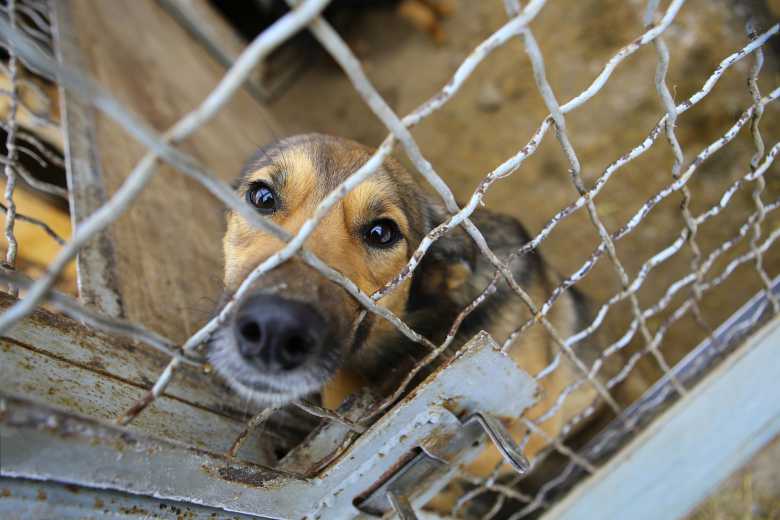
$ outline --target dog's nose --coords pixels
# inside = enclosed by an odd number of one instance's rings
[[[241,356],[267,369],[288,371],[298,368],[321,350],[325,332],[325,323],[319,313],[307,304],[271,295],[255,295],[242,302],[237,311],[235,323],[235,335]]]

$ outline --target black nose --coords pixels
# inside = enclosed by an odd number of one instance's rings
[[[235,323],[235,334],[241,356],[265,369],[289,371],[299,367],[312,357],[320,352],[325,334],[325,323],[320,314],[307,304],[271,295],[255,295],[243,301],[237,311]]]

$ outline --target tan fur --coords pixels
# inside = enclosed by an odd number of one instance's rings
[[[367,256],[354,227],[369,219],[366,214],[372,199],[391,201],[389,186],[385,183],[368,180],[357,187],[339,202],[319,224],[304,244],[305,248],[352,280],[365,293],[370,294],[381,288],[399,272],[406,263],[409,251],[405,242],[393,250]],[[231,212],[227,218],[227,231],[222,242],[225,260],[224,285],[227,291],[233,292],[254,268],[284,246],[282,241],[253,227],[238,214]],[[284,153],[282,162],[288,176],[284,192],[285,210],[271,216],[272,220],[291,234],[295,234],[307,219],[311,217],[323,194],[318,182],[316,167],[301,149],[293,147]],[[324,398],[333,408],[363,383],[360,377],[345,367],[340,370],[324,390]],[[410,281],[407,280],[377,303],[397,314],[401,314],[409,293]],[[370,215],[372,219],[390,217],[396,222],[404,236],[409,235],[409,224],[402,210],[389,203],[384,212]],[[270,181],[273,170],[269,166],[249,173],[246,177],[247,181]],[[393,326],[384,320],[377,320],[370,335],[376,336],[393,330]],[[312,283],[322,283],[322,277],[312,271]],[[343,308],[341,312],[357,315],[357,310]],[[238,192],[243,198],[246,189]],[[286,269],[283,265],[276,270]]]
[[[384,165],[390,175],[374,177],[360,185],[340,201],[321,222],[303,246],[349,278],[365,293],[370,294],[381,288],[404,267],[416,244],[402,243],[390,250],[368,252],[357,230],[365,222],[382,217],[393,218],[406,238],[412,235],[412,223],[397,198],[407,196],[388,179],[411,183],[411,177],[395,161]],[[318,147],[316,135],[311,144],[286,146],[274,159],[285,169],[287,181],[282,196],[284,208],[271,217],[275,223],[294,234],[313,213],[317,205],[330,189],[323,187],[323,165],[313,163],[311,147]],[[280,241],[252,227],[239,216],[231,212],[224,241],[225,267],[225,288],[233,292],[252,269],[283,246]],[[520,337],[509,353],[518,366],[534,376],[549,365],[558,349],[547,331],[538,322]],[[542,380],[539,401],[524,415],[530,419],[538,418],[554,405],[562,391],[581,375],[564,356],[559,368]],[[473,275],[468,263],[454,261],[429,274],[420,284],[432,294],[453,294]],[[565,423],[592,403],[596,395],[589,384],[582,384],[566,401],[560,412],[540,425],[549,438],[557,437]],[[520,299],[513,295],[507,303],[498,307],[489,331],[500,344],[531,315]],[[562,339],[576,332],[578,313],[573,299],[567,292],[550,311],[547,317]],[[325,405],[332,408],[366,382],[361,377],[343,369],[323,391]],[[543,302],[560,279],[543,263],[524,287],[534,302]],[[339,140],[337,145],[331,145],[334,164],[354,169],[368,158],[368,151],[359,145]],[[407,281],[378,303],[402,317],[410,294],[411,281]],[[496,450],[490,447],[466,470],[474,475],[487,476],[501,459]],[[296,267],[295,276],[308,278],[303,283],[319,287],[323,290],[340,290],[313,270]],[[248,182],[272,179],[276,166],[264,166],[248,173],[238,195],[243,196]],[[376,319],[366,343],[376,342],[377,338],[395,333],[392,325],[381,319]],[[525,447],[526,456],[533,457],[549,443],[538,435],[532,435]],[[350,299],[334,311],[355,320],[362,309]],[[520,442],[526,432],[522,422],[517,421],[509,427],[513,437]],[[285,280],[285,264],[276,269],[270,280]],[[381,214],[371,214],[371,204],[378,200],[384,203]],[[441,496],[438,504],[451,505],[453,497]]]
[[[365,293],[371,294],[388,282],[406,264],[407,248],[406,243],[386,254],[377,255],[368,260],[352,229],[354,223],[360,222],[371,198],[382,197],[383,185],[369,181],[360,185],[335,206],[316,228],[304,244],[305,248],[312,252],[329,265],[333,266],[350,279]],[[279,240],[251,226],[237,214],[231,213],[228,218],[228,229],[223,242],[225,259],[230,259],[226,264],[224,283],[227,290],[235,290],[254,267],[285,245]],[[293,149],[284,157],[289,174],[284,197],[290,209],[273,216],[274,222],[292,234],[296,233],[313,212],[318,201],[314,198],[318,190],[313,166],[306,156]],[[396,312],[401,312],[401,306],[408,294],[408,282],[381,300],[380,304]],[[408,233],[408,224],[400,208],[390,207],[387,211],[373,218],[390,217],[397,222],[403,233]],[[252,173],[248,178],[254,181],[270,179],[269,172],[267,168]]]

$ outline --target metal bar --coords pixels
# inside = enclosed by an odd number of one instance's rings
[[[688,386],[692,386],[706,374],[708,370],[742,339],[756,327],[764,317],[769,303],[763,291],[753,297],[728,319],[719,326],[711,337],[707,338],[676,364],[673,370],[677,377]],[[623,412],[624,422],[635,423],[640,420],[647,422],[658,414],[652,413],[673,397],[670,383],[666,377],[661,377],[643,396]],[[603,431],[585,448],[584,453],[587,458],[594,461],[604,458],[606,454],[614,452],[628,436],[621,422],[615,422]],[[780,296],[780,277],[776,277],[773,283],[773,293]]]
[[[14,167],[17,160],[16,140],[18,99],[17,82],[17,57],[13,45],[11,44],[7,47],[9,54],[8,76],[10,83],[10,94],[11,100],[8,118],[6,124],[8,129],[5,146],[7,151],[4,172],[6,180],[4,192],[5,214],[4,234],[7,245],[4,264],[8,269],[15,269],[18,245],[14,232],[16,213],[16,206],[13,196],[16,183],[16,171]],[[14,0],[9,0],[8,5],[8,20],[12,28],[16,26],[16,4]],[[18,288],[12,284],[8,284],[8,290],[13,296],[18,296]]]
[[[478,411],[474,416],[474,420],[477,421],[488,435],[507,463],[517,472],[523,474],[529,470],[530,464],[505,427],[498,419],[494,417]]]
[[[31,402],[0,395],[0,403],[6,403],[0,417],[0,452],[3,462],[0,475],[54,481],[104,489],[112,489],[138,494],[207,505],[252,511],[274,510],[291,512],[300,508],[291,503],[304,487],[303,482],[261,466],[237,463],[215,455],[137,434],[115,427],[103,425],[95,421],[36,405]],[[257,491],[263,488],[270,489],[267,493]],[[280,515],[269,515],[275,518],[287,517]]]
[[[544,519],[609,518],[656,519],[661,511],[666,518],[679,518],[688,512],[714,489],[717,484],[742,465],[765,444],[780,432],[780,380],[776,377],[780,370],[780,359],[777,355],[777,346],[780,342],[780,318],[776,318],[754,335],[734,354],[695,388],[636,438],[615,458],[548,513]]]
[[[0,478],[0,515],[4,520],[56,519],[143,519],[154,518],[166,520],[178,520],[184,518],[191,520],[212,520],[216,518],[238,520],[257,518],[234,513],[227,516],[224,511],[204,507],[195,504],[155,499],[107,490],[92,489],[74,485],[12,478]]]
[[[398,495],[392,492],[388,492],[388,499],[392,505],[393,509],[399,517],[399,520],[418,520],[418,518],[412,507],[408,497],[402,495]]]
[[[361,514],[353,503],[355,498],[368,493],[404,464],[408,455],[420,447],[445,442],[461,425],[459,418],[481,412],[504,418],[517,418],[534,400],[536,384],[515,365],[486,334],[480,334],[467,344],[452,360],[423,382],[414,393],[400,402],[360,437],[332,464],[308,479],[255,464],[237,461],[228,457],[145,435],[137,429],[127,430],[9,396],[0,399],[0,441],[1,475],[58,481],[98,488],[107,488],[160,498],[185,501],[250,514],[261,514],[273,518],[351,518]],[[456,465],[466,463],[481,452],[484,445],[470,446],[451,461],[451,470],[436,480],[430,488],[414,490],[415,495],[409,497],[416,508],[424,504],[453,476]],[[499,380],[511,399],[492,391]]]

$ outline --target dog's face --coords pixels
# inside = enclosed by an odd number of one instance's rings
[[[369,315],[360,321],[362,308],[344,290],[295,257],[260,278],[210,342],[210,358],[217,371],[239,393],[263,404],[279,405],[319,390],[346,358],[362,349],[368,338],[390,325]],[[354,282],[364,293],[371,294],[380,288],[401,270],[424,235],[432,226],[430,202],[408,172],[395,161],[389,158],[378,172],[343,198],[318,225],[303,246]],[[369,159],[373,151],[351,141],[317,134],[287,138],[262,149],[249,161],[237,188],[238,194],[264,216],[294,235],[325,196]],[[236,213],[229,213],[223,245],[225,261],[224,283],[227,296],[235,292],[246,276],[258,265],[285,245],[279,240],[255,228]],[[378,303],[402,316],[409,297],[410,281],[406,282]]]

